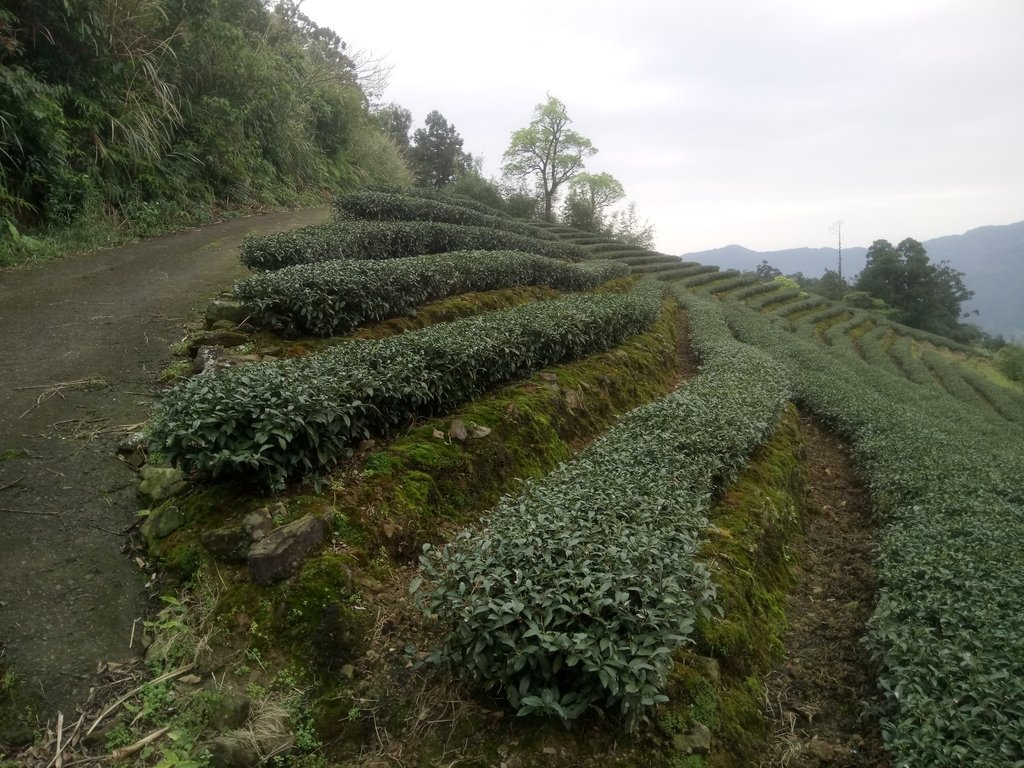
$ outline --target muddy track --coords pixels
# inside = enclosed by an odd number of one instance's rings
[[[765,714],[770,734],[768,753],[762,767],[814,768],[821,766],[880,768],[891,764],[882,746],[878,720],[865,716],[864,703],[876,697],[874,670],[861,640],[874,606],[876,583],[873,558],[877,529],[866,490],[856,476],[852,460],[836,436],[806,418],[801,426],[807,439],[812,481],[810,509],[797,583],[787,597],[786,609],[789,628],[784,638],[785,656],[779,668],[766,680]]]
[[[148,601],[144,574],[122,550],[126,532],[136,520],[135,475],[115,455],[115,447],[128,429],[147,419],[158,372],[169,360],[168,345],[181,338],[183,323],[202,298],[223,289],[245,272],[237,260],[237,245],[246,234],[277,231],[325,220],[326,209],[311,209],[235,220],[22,271],[0,273],[0,526],[0,663],[15,672],[26,693],[40,702],[42,712],[69,711],[87,694],[89,678],[99,663],[131,657],[129,642],[134,621],[145,614]]]

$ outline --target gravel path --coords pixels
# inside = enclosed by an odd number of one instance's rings
[[[326,209],[311,209],[234,220],[21,271],[0,274],[0,660],[41,704],[44,712],[62,709],[67,715],[87,693],[89,680],[99,663],[127,658],[133,622],[145,614],[149,600],[142,571],[122,551],[125,531],[136,521],[135,476],[114,454],[126,427],[147,419],[157,373],[169,360],[168,345],[183,337],[182,325],[191,311],[245,272],[237,260],[237,245],[246,234],[277,231],[326,220]]]

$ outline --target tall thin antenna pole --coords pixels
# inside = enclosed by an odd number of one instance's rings
[[[838,236],[838,267],[839,287],[840,297],[841,299],[844,287],[842,268],[842,231],[843,221],[840,220],[835,222],[828,230]]]

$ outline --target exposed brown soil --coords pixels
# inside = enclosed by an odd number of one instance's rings
[[[814,768],[825,766],[869,768],[891,765],[883,748],[878,720],[865,716],[864,702],[875,698],[874,672],[867,653],[860,640],[874,605],[876,582],[873,560],[876,526],[866,490],[855,475],[852,460],[836,437],[813,421],[803,420],[812,475],[809,516],[798,581],[788,596],[786,608],[789,627],[784,638],[785,656],[779,667],[766,681],[765,713],[770,733],[769,749],[761,765],[765,767]]]
[[[135,476],[114,454],[122,436],[147,418],[158,371],[169,361],[168,346],[183,336],[182,326],[199,299],[223,289],[245,272],[237,260],[237,245],[246,234],[278,231],[326,219],[326,209],[309,210],[244,218],[20,271],[0,273],[0,398],[0,662],[17,676],[25,692],[39,700],[43,712],[70,711],[84,699],[99,663],[124,661],[135,655],[129,644],[134,623],[145,614],[148,602],[145,575],[122,550],[126,532],[136,521]]]
[[[679,314],[679,320],[677,326],[677,351],[679,359],[680,382],[689,380],[696,376],[699,370],[699,362],[691,347],[688,326],[688,313],[683,309]]]

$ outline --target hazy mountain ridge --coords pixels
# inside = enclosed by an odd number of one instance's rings
[[[965,311],[979,311],[971,320],[988,332],[1024,341],[1024,220],[1013,224],[985,226],[957,235],[951,235],[922,241],[933,263],[947,259],[954,268],[964,273],[966,286],[975,292],[975,297],[964,305]],[[755,251],[736,244],[710,250],[683,254],[681,259],[748,271],[753,270],[764,260],[788,275],[799,271],[810,277],[820,276],[826,268],[835,269],[837,265],[836,248],[798,248],[770,251]],[[856,276],[865,266],[867,247],[851,247],[843,249],[843,274],[849,278]]]

